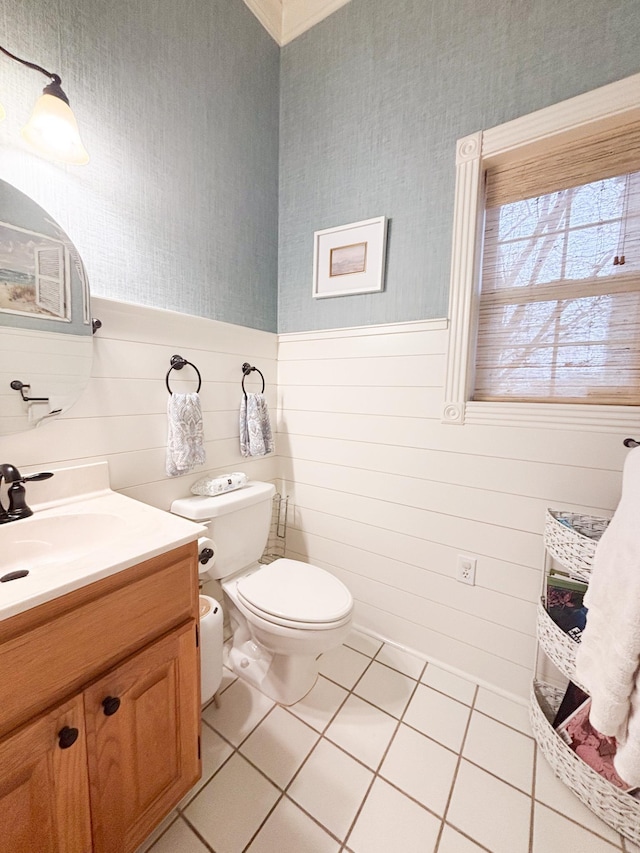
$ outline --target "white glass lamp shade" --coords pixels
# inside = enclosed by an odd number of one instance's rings
[[[35,104],[31,117],[22,130],[23,137],[40,152],[49,157],[76,165],[83,165],[89,162],[89,156],[81,140],[76,119],[69,105],[61,98],[45,91]]]

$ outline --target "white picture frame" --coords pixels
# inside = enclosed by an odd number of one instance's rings
[[[325,298],[358,294],[380,292],[384,289],[384,280],[387,222],[386,216],[371,219],[314,232],[313,281],[312,298]]]

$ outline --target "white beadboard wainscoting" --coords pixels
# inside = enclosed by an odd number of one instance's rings
[[[275,430],[277,338],[275,334],[189,315],[93,297],[92,312],[104,325],[95,335],[92,377],[80,400],[65,414],[31,431],[0,437],[0,460],[30,471],[108,460],[112,489],[166,510],[174,499],[188,495],[191,484],[208,472],[216,474],[234,470],[244,471],[254,479],[274,480],[276,473],[276,456],[248,461],[240,455],[238,418],[241,395],[242,363],[248,361],[263,372]],[[195,365],[202,376],[201,396],[207,462],[189,474],[169,479],[165,473],[167,430],[167,392],[165,380],[172,355],[178,353]],[[181,371],[172,370],[169,381],[174,391],[195,391],[198,377],[188,365]],[[247,390],[260,390],[259,378],[255,372],[245,382]],[[36,482],[28,487],[34,494],[38,487]]]
[[[535,609],[540,590],[544,517],[547,505],[609,515],[619,500],[625,435],[563,428],[442,424],[441,420],[448,335],[446,320],[342,330],[279,335],[278,360],[278,443],[280,471],[292,503],[286,555],[311,561],[330,570],[345,582],[354,594],[358,626],[519,697],[528,697],[535,652]],[[477,556],[476,586],[465,585],[455,580],[458,554]]]

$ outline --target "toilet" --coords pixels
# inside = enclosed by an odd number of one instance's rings
[[[274,485],[250,480],[243,488],[211,497],[194,496],[174,501],[171,507],[173,513],[208,526],[208,536],[215,541],[215,556],[207,565],[207,576],[220,581],[224,594],[224,606],[229,613],[233,634],[228,663],[236,674],[282,705],[290,705],[300,700],[314,685],[318,675],[317,658],[323,653],[341,644],[351,630],[353,599],[347,587],[333,575],[317,566],[285,558],[263,565],[258,563],[266,545],[271,521]]]

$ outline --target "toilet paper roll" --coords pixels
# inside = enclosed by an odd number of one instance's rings
[[[205,537],[198,538],[198,558],[199,562],[198,566],[199,574],[203,574],[215,564],[216,556],[216,545],[212,539]]]
[[[208,596],[200,596],[199,600],[200,608],[200,634],[201,692],[201,701],[203,705],[210,700],[218,689],[222,680],[223,662],[223,615],[222,608],[216,600]]]

